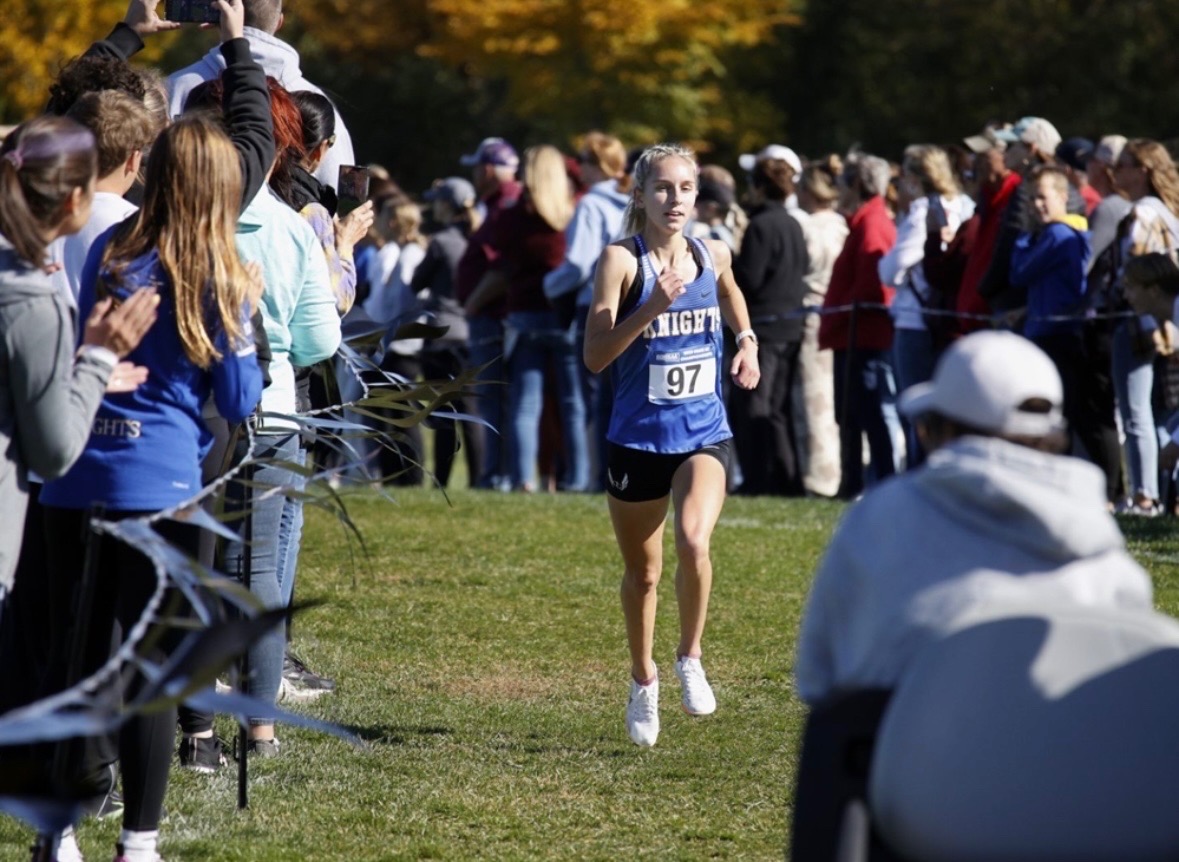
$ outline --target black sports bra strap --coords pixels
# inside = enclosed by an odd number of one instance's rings
[[[711,257],[703,240],[696,237],[690,237],[688,239],[691,252],[698,266],[702,271],[713,268]]]
[[[620,321],[636,307],[640,300],[647,273],[646,256],[646,248],[640,235],[636,234],[633,238],[635,246],[634,250],[637,260],[637,266],[635,276],[629,288],[623,297],[618,310],[616,319]]]
[[[639,266],[639,271],[644,281],[648,275],[655,275],[653,267],[649,260],[649,252],[640,234],[635,234],[633,238],[634,239]]]

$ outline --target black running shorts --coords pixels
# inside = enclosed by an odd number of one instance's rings
[[[673,476],[681,464],[696,454],[706,454],[718,459],[727,475],[732,454],[732,440],[730,438],[691,452],[672,454],[656,453],[628,448],[608,442],[606,490],[613,498],[628,502],[642,502],[659,499],[670,494]]]

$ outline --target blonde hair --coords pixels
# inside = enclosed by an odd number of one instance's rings
[[[204,370],[223,356],[215,345],[217,325],[226,333],[231,350],[248,343],[243,324],[250,281],[236,251],[235,234],[241,200],[241,175],[237,152],[228,136],[209,117],[199,114],[182,117],[157,138],[147,166],[144,204],[135,217],[121,225],[104,251],[103,265],[119,283],[129,263],[155,249],[170,283],[179,335],[188,359]]]
[[[830,167],[825,164],[812,164],[804,169],[800,183],[800,188],[806,191],[818,202],[825,205],[833,205],[838,199],[840,195],[836,179],[838,173],[833,174]]]
[[[922,144],[909,146],[905,151],[903,169],[918,178],[926,195],[937,194],[952,198],[960,194],[961,190],[955,177],[949,157],[945,150],[935,145]]]
[[[1047,178],[1056,192],[1067,196],[1070,185],[1068,175],[1063,169],[1054,165],[1040,166],[1033,170],[1031,177],[1036,183]]]
[[[644,189],[654,165],[668,158],[680,158],[691,164],[695,172],[699,171],[694,152],[689,148],[676,144],[665,143],[651,146],[645,149],[636,161],[633,171],[634,186],[631,192],[631,198],[625,210],[623,218],[624,235],[630,236],[641,233],[645,227],[647,219],[645,211],[636,205],[637,194]]]
[[[151,114],[155,122],[155,134],[157,135],[170,124],[169,102],[167,85],[164,77],[159,70],[151,67],[137,69],[144,84],[145,89],[143,104]]]
[[[423,219],[420,206],[409,197],[399,197],[389,201],[386,205],[388,212],[388,219],[393,239],[398,245],[403,246],[413,243],[426,247],[427,241],[420,230]]]
[[[618,189],[624,193],[630,190],[631,178],[626,174],[627,156],[625,147],[618,138],[599,131],[590,131],[584,136],[581,146],[581,152],[586,161],[591,160],[606,176],[616,180]]]
[[[120,91],[104,90],[86,94],[71,107],[66,115],[89,129],[94,134],[98,156],[98,178],[104,178],[121,168],[133,154],[146,148],[157,136],[156,120],[142,102]]]
[[[564,158],[557,148],[547,145],[529,148],[524,155],[523,181],[533,206],[542,219],[554,230],[562,232],[572,219],[574,204]]]

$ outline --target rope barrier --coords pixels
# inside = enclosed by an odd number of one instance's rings
[[[751,321],[755,324],[764,324],[781,321],[801,319],[809,315],[824,316],[840,314],[850,314],[853,310],[890,312],[891,307],[882,303],[852,303],[838,306],[806,306],[784,314],[758,316]],[[1129,310],[1114,312],[1100,312],[1094,309],[1079,314],[1035,315],[1026,316],[1025,320],[1040,322],[1084,322],[1125,319],[1137,316],[1135,312]],[[995,325],[1004,325],[1007,312],[985,314],[936,309],[922,308],[919,312],[922,316],[951,318],[991,323]]]

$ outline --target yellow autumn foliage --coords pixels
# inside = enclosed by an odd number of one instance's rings
[[[70,59],[83,53],[93,42],[106,36],[126,12],[127,0],[4,0],[0,23],[0,117],[9,122],[18,122],[37,114],[48,100],[48,88],[63,64]],[[158,36],[152,39],[136,60],[149,63],[161,56],[163,48]]]
[[[635,140],[670,134],[686,139],[728,132],[740,114],[744,133],[758,135],[755,125],[773,125],[775,119],[726,84],[727,62],[742,48],[765,44],[781,25],[797,24],[796,0],[667,0],[657,3],[636,3],[631,0],[286,0],[286,12],[292,23],[281,33],[317,62],[347,63],[361,69],[378,69],[395,55],[415,52],[478,79],[505,83],[511,112],[521,119],[558,134],[599,125]],[[39,111],[46,101],[48,87],[61,65],[107,34],[125,12],[126,0],[5,0],[0,22],[0,121],[17,122]],[[175,41],[169,33],[152,37],[135,62],[156,63]]]
[[[478,78],[506,81],[510,108],[515,115],[553,130],[603,126],[636,140],[670,133],[696,135],[702,140],[731,126],[733,113],[728,102],[739,102],[745,97],[726,88],[726,57],[734,51],[766,43],[780,26],[799,24],[792,0],[667,0],[656,3],[637,3],[632,0],[400,0],[396,4],[380,0],[290,0],[286,8],[301,30],[327,53],[348,57],[350,62],[380,62],[392,52],[412,50]]]

